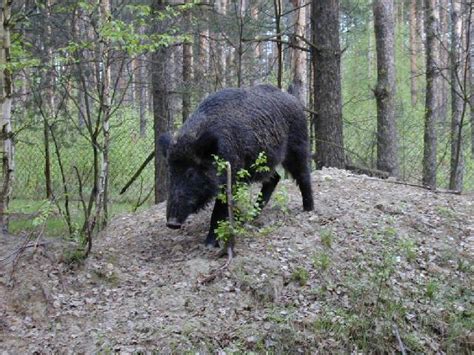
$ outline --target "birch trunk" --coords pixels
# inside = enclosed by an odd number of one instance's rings
[[[0,189],[0,232],[8,232],[8,210],[9,202],[11,197],[14,171],[14,149],[11,118],[12,92],[12,81],[11,73],[8,69],[0,70],[0,104],[2,108],[0,126],[1,130],[0,135],[0,145],[2,160],[2,179]],[[5,67],[10,61],[10,33],[9,24],[11,16],[11,9],[12,1],[2,0],[0,12],[0,64]]]

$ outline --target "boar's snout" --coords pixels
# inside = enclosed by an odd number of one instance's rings
[[[166,224],[168,228],[174,229],[178,229],[181,228],[181,222],[180,224],[176,218],[170,218],[167,222]]]

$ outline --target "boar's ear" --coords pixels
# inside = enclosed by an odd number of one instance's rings
[[[167,153],[168,149],[172,142],[172,138],[171,134],[167,132],[168,133],[165,133],[161,134],[158,140],[158,145],[160,146],[163,156],[167,157]]]
[[[196,141],[195,145],[195,149],[196,153],[199,158],[204,160],[208,160],[212,159],[212,155],[218,153],[218,140],[216,136],[212,133],[207,131],[200,135]]]

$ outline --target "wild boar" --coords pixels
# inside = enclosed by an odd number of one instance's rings
[[[231,163],[233,176],[241,169],[246,169],[251,175],[250,182],[262,182],[260,206],[266,205],[280,178],[275,169],[280,163],[296,181],[301,191],[304,211],[310,211],[314,209],[309,166],[309,149],[307,125],[302,105],[296,98],[270,85],[259,85],[245,89],[224,89],[209,96],[203,100],[196,110],[185,122],[175,136],[165,132],[158,140],[168,165],[169,179],[167,206],[167,227],[176,229],[180,227],[189,215],[200,210],[215,198],[221,185],[225,184],[225,176],[218,176],[212,155],[216,155]],[[211,219],[209,232],[205,241],[207,245],[217,246],[215,231],[218,222],[227,218],[227,206],[216,198]],[[251,167],[261,151],[265,153],[270,172],[257,172]]]

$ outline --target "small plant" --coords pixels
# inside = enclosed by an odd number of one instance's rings
[[[245,169],[240,169],[236,174],[235,184],[232,187],[232,192],[234,220],[232,224],[228,221],[219,221],[218,226],[215,231],[218,240],[225,242],[229,241],[232,236],[245,235],[248,231],[245,225],[257,217],[261,210],[259,203],[260,195],[255,196],[252,193],[250,184],[248,183],[248,179],[251,175],[249,171]],[[270,169],[266,166],[267,160],[265,153],[261,152],[258,156],[254,164],[250,168],[256,172],[268,172]],[[214,163],[216,167],[218,176],[225,174],[227,167],[229,163],[214,154]],[[225,186],[221,186],[221,190],[218,194],[217,199],[227,204],[227,198]]]
[[[33,227],[38,227],[44,225],[49,217],[52,213],[53,211],[53,207],[54,207],[51,201],[47,200],[40,206],[37,216],[33,219],[32,223]]]
[[[439,285],[437,281],[435,280],[431,280],[427,283],[426,288],[425,295],[431,300],[433,300],[438,292],[439,288]]]
[[[330,256],[326,253],[324,251],[313,256],[313,263],[314,267],[323,271],[325,271],[329,268],[330,262]]]
[[[300,286],[304,286],[306,285],[309,278],[309,272],[305,269],[303,267],[299,267],[295,269],[292,274],[291,279],[293,282],[297,282]]]
[[[278,189],[278,190],[274,195],[273,197],[274,203],[280,210],[286,214],[290,210],[288,209],[289,199],[289,195],[287,189],[283,186]]]
[[[400,243],[400,246],[407,259],[409,262],[413,262],[416,258],[417,253],[416,252],[416,247],[415,243],[411,240],[407,239],[403,239]]]
[[[328,248],[330,248],[332,247],[333,235],[332,231],[326,229],[322,229],[324,230],[321,230],[320,235],[322,245]]]

